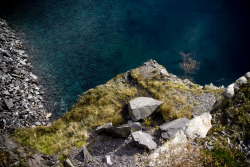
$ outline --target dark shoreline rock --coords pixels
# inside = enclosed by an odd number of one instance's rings
[[[42,125],[46,126],[49,122],[48,113],[44,107],[43,92],[40,87],[38,79],[36,75],[32,73],[32,66],[28,59],[29,56],[26,53],[22,43],[16,34],[14,30],[10,28],[4,20],[0,19],[0,74],[0,130],[12,131],[18,128],[29,127],[36,125]]]

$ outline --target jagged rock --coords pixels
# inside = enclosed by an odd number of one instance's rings
[[[12,107],[14,106],[13,101],[12,99],[8,99],[4,98],[4,101],[8,109],[11,110]]]
[[[141,131],[142,129],[142,127],[140,123],[139,122],[135,122],[131,120],[129,120],[128,123],[129,126],[131,126],[132,130],[134,129],[138,131]]]
[[[239,86],[245,83],[247,83],[247,78],[243,76],[241,77],[237,80],[236,79],[236,84]]]
[[[111,159],[109,155],[106,155],[104,159],[104,162],[109,165],[112,165],[113,163],[112,164]]]
[[[139,97],[135,99],[130,101],[128,106],[130,117],[131,115],[132,120],[137,121],[142,119],[146,119],[148,117],[162,105],[162,102],[159,101],[152,98],[146,97]]]
[[[43,158],[40,156],[42,155],[36,154],[34,155],[30,158],[29,159],[27,165],[29,167],[41,167],[42,166],[42,162]]]
[[[170,76],[166,69],[161,69],[160,72],[161,75],[164,76]]]
[[[234,84],[232,84],[228,86],[223,94],[226,98],[232,98],[234,95]]]
[[[110,127],[114,127],[112,126],[112,122],[109,122],[96,128],[95,131],[98,133],[102,133],[104,131],[106,131],[104,130]]]
[[[201,138],[205,138],[207,133],[212,126],[211,123],[212,115],[211,117],[210,113],[207,112],[202,114],[201,115],[196,117],[191,120],[190,121],[185,128],[184,133],[185,131],[186,136],[193,139],[194,138],[197,136],[197,137]]]
[[[92,156],[91,155],[85,146],[83,146],[83,150],[82,150],[84,161],[84,162],[88,163],[88,162],[92,161]]]
[[[138,147],[146,148],[150,150],[152,150],[156,148],[157,146],[157,144],[152,140],[152,136],[148,134],[141,131],[137,131],[132,133],[132,137]]]
[[[249,81],[250,79],[250,72],[247,72],[245,75],[245,76]]]
[[[168,139],[172,137],[188,123],[189,123],[189,119],[185,118],[179,118],[181,119],[177,119],[166,123],[160,126],[160,128],[162,132],[161,131],[161,136],[166,139]]]
[[[74,166],[71,161],[67,158],[65,162],[65,167],[74,167]]]

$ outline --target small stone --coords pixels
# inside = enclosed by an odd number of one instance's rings
[[[109,155],[106,155],[104,159],[104,162],[108,164],[108,165],[112,165],[113,163],[112,164],[111,159]]]
[[[37,126],[41,126],[41,123],[39,122],[35,122],[36,127]]]
[[[92,160],[92,156],[91,155],[85,146],[83,146],[83,150],[82,151],[85,164],[86,163],[93,161]]]
[[[71,161],[67,158],[65,162],[65,166],[68,167],[74,167],[74,166]]]

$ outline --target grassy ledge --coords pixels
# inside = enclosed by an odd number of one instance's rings
[[[130,100],[140,96],[152,96],[160,101],[164,102],[159,110],[165,120],[169,120],[181,117],[191,117],[195,105],[199,105],[198,101],[189,101],[187,94],[192,94],[196,96],[200,96],[206,92],[196,85],[189,87],[182,83],[175,83],[171,81],[164,76],[160,75],[160,70],[165,68],[159,65],[159,67],[151,67],[145,72],[145,66],[142,66],[136,69],[132,70],[128,73],[120,74],[115,77],[104,85],[101,85],[87,91],[81,95],[76,104],[72,106],[71,110],[64,115],[63,117],[56,121],[49,127],[40,126],[40,127],[20,129],[15,131],[12,137],[22,145],[30,147],[49,155],[56,153],[63,154],[67,154],[67,150],[73,146],[83,146],[88,138],[88,133],[98,126],[111,121],[115,126],[125,121],[122,116],[123,111],[126,111],[126,106]]]

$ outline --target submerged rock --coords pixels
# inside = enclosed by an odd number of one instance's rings
[[[139,97],[135,99],[130,101],[128,106],[130,117],[131,115],[132,120],[137,121],[139,120],[148,118],[148,117],[162,105],[162,102],[154,99],[153,98],[145,97]]]

